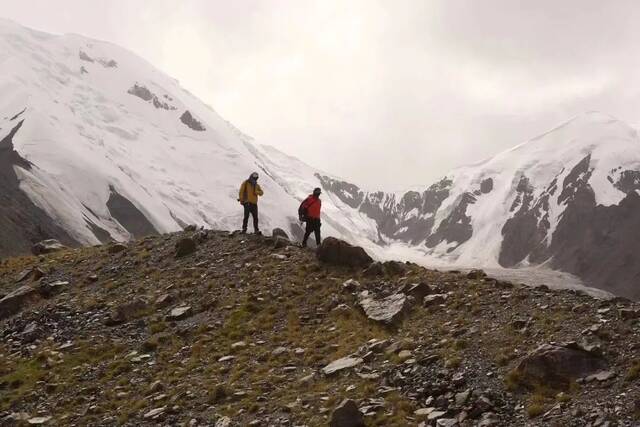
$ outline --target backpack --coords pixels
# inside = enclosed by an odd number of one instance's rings
[[[306,206],[305,205],[306,203],[309,199],[309,197],[303,201],[300,205],[298,211],[299,221],[304,222],[308,221],[308,216],[307,212],[309,207],[313,205],[314,201]]]
[[[307,211],[308,207],[306,205],[305,207],[306,198],[300,205],[298,210],[298,214],[300,222],[306,222],[308,218],[307,215]]]

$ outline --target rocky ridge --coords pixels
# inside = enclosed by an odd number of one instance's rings
[[[363,257],[360,249],[329,240],[320,262],[313,251],[301,249],[281,235],[274,238],[191,228],[187,232],[147,237],[133,242],[77,249],[60,249],[53,253],[2,260],[0,267],[0,419],[4,424],[97,425],[197,425],[466,426],[632,426],[640,415],[639,305],[623,299],[597,300],[574,291],[554,291],[495,280],[476,270],[470,273],[431,271],[410,263],[376,263]],[[353,255],[360,261],[353,263],[344,259]]]

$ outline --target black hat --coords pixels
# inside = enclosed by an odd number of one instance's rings
[[[321,188],[318,187],[314,189],[313,192],[314,195],[320,195],[322,191],[321,192]]]

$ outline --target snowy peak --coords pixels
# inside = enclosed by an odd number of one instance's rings
[[[574,118],[552,130],[478,164],[457,168],[437,183],[421,191],[410,191],[401,195],[363,191],[353,184],[323,176],[323,186],[346,204],[375,221],[379,235],[378,242],[396,250],[404,243],[423,253],[423,262],[434,265],[484,266],[490,268],[508,267],[512,268],[545,265],[578,275],[591,284],[623,295],[640,296],[640,292],[633,277],[640,272],[640,268],[632,267],[619,268],[620,259],[638,259],[637,248],[629,230],[636,230],[637,215],[629,213],[640,198],[640,141],[636,131],[622,121],[598,112],[589,112]]]

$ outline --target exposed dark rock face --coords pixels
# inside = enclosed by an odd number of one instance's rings
[[[95,237],[103,244],[108,243],[114,240],[110,233],[106,230],[100,227],[92,221],[85,217],[85,221],[87,225],[91,230]]]
[[[486,194],[490,193],[493,189],[493,184],[494,186],[493,179],[491,178],[487,178],[481,182],[480,189],[481,193]]]
[[[191,113],[188,110],[184,112],[180,118],[181,122],[190,128],[195,131],[205,131],[206,129],[202,124],[202,123],[193,117]]]
[[[329,191],[336,195],[341,201],[352,208],[358,208],[362,202],[365,194],[355,185],[344,181],[339,181],[326,176],[316,174],[315,176],[319,179],[323,188],[327,191]]]
[[[80,51],[79,54],[79,58],[84,61],[92,63],[95,62],[93,58],[92,58],[87,54],[84,51]]]
[[[456,246],[449,249],[450,252],[466,241],[472,236],[473,232],[471,224],[471,218],[466,215],[466,210],[469,204],[475,203],[477,199],[473,194],[467,192],[463,194],[455,204],[455,208],[451,212],[447,218],[442,221],[435,232],[427,238],[426,246],[432,248],[444,241],[451,243],[456,242]]]
[[[528,256],[533,261],[546,259],[546,247],[545,240],[549,229],[548,214],[548,198],[554,194],[556,187],[555,180],[540,198],[534,202],[533,190],[528,178],[522,175],[516,188],[516,196],[510,210],[515,213],[504,225],[502,231],[503,239],[501,251],[499,257],[499,263],[506,267],[514,267]]]
[[[614,186],[621,191],[627,194],[640,189],[640,171],[629,170],[622,172],[617,182],[615,182]]]
[[[559,187],[556,178],[535,201],[527,179],[523,176],[517,188],[518,193],[512,209],[515,213],[502,229],[503,239],[499,260],[500,264],[506,267],[515,267],[526,258],[534,264],[550,260],[550,267],[574,274],[584,280],[586,284],[626,297],[640,298],[640,254],[637,250],[637,239],[631,230],[640,230],[640,197],[635,190],[638,180],[639,173],[635,171],[623,171],[615,187],[628,194],[619,205],[597,206],[593,190],[588,183],[592,173],[590,156],[586,156],[572,168]],[[557,201],[566,207],[549,242],[547,236],[550,228],[549,217],[549,199],[557,197]]]
[[[103,67],[108,68],[117,68],[117,63],[115,60],[103,59],[98,59],[98,61]]]
[[[548,253],[553,254],[551,265],[555,268],[569,272],[582,278],[588,284],[614,293],[618,295],[636,299],[640,298],[640,253],[637,249],[637,237],[635,231],[640,230],[640,196],[634,191],[629,193],[619,205],[605,206],[596,206],[593,190],[586,185],[573,194],[574,199],[565,211],[554,234]]]
[[[0,257],[30,253],[32,244],[39,241],[53,238],[58,240],[67,246],[77,246],[77,242],[61,227],[41,209],[35,205],[19,187],[19,181],[13,167],[18,167],[28,170],[32,169],[32,164],[23,158],[14,150],[13,139],[20,129],[24,121],[20,121],[0,142],[0,237]]]
[[[12,121],[16,120],[19,117],[26,111],[26,106],[24,109],[15,115],[10,118],[9,120]]]
[[[112,217],[116,219],[130,234],[136,238],[159,233],[142,212],[129,200],[117,192],[113,186],[110,187],[111,194],[107,203],[107,207]]]
[[[400,240],[413,244],[418,244],[424,241],[431,233],[434,222],[433,216],[443,202],[448,196],[452,181],[446,178],[431,186],[423,192],[411,191],[407,192],[398,201],[395,195],[382,192],[365,193],[354,184],[336,180],[326,176],[316,175],[325,191],[330,192],[335,195],[345,204],[361,212],[376,221],[382,242],[386,239]]]
[[[172,110],[176,110],[176,107],[170,105],[166,102],[160,100],[157,95],[153,94],[149,89],[136,83],[133,87],[128,90],[129,94],[136,96],[147,102],[151,101],[155,108],[159,109]]]
[[[80,52],[79,50],[79,56],[80,60],[87,62],[92,63],[98,62],[101,65],[106,68],[115,68],[117,67],[117,63],[116,61],[111,59],[97,58],[95,59],[90,56],[85,52],[81,50]]]

